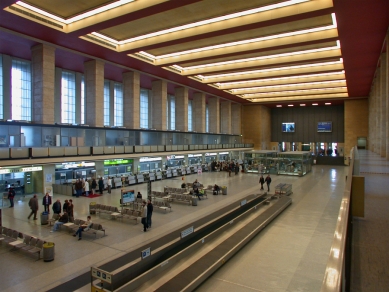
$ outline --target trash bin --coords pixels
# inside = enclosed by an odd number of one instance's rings
[[[197,206],[198,198],[196,196],[192,196],[192,206]]]
[[[48,223],[49,216],[48,212],[42,212],[40,217],[41,221],[41,225],[47,225]]]
[[[54,259],[54,250],[55,244],[52,242],[47,242],[43,244],[43,253],[42,257],[45,262],[53,261]]]
[[[95,210],[96,204],[96,202],[91,202],[89,205],[89,214],[91,215],[96,214],[96,208]]]
[[[227,195],[227,188],[228,187],[224,186],[222,188],[222,195]]]

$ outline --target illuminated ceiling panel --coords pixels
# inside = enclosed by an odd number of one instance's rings
[[[66,33],[72,32],[74,36],[88,42],[110,49],[113,54],[118,54],[132,60],[136,59],[169,71],[210,88],[219,90],[223,95],[227,93],[243,103],[251,102],[262,103],[288,101],[348,98],[348,93],[341,44],[332,0],[251,0],[241,1],[207,0],[170,1],[164,0],[129,0],[113,1],[101,0],[97,1],[75,0],[44,1],[31,0],[24,2],[20,1],[6,8],[7,11]],[[166,9],[159,9],[163,4]]]

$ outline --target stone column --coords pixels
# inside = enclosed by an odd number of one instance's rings
[[[387,84],[386,82],[387,78],[386,73],[386,63],[387,53],[382,53],[381,56],[381,64],[379,69],[380,71],[380,95],[381,105],[379,111],[380,109],[380,124],[381,130],[379,136],[380,134],[380,153],[381,157],[386,157],[386,142],[387,138],[386,133],[386,122],[387,118],[386,113],[386,106],[387,108],[386,100],[387,96],[386,95],[386,88]]]
[[[6,55],[2,55],[3,75],[3,120],[12,119],[12,89],[11,82],[12,60],[10,56]]]
[[[220,102],[221,120],[221,133],[226,134],[231,134],[231,121],[232,123],[231,114],[231,102],[229,101],[222,101],[224,102]]]
[[[162,80],[157,80],[152,82],[151,94],[151,98],[153,117],[152,121],[153,129],[159,130],[166,131],[166,116],[167,114],[166,110],[167,96],[167,85],[166,81]]]
[[[389,31],[386,36],[386,55],[384,67],[385,67],[385,76],[386,76],[384,81],[386,85],[385,87],[386,109],[385,115],[386,129],[386,159],[389,160],[389,58],[388,54],[389,50]]]
[[[86,109],[86,124],[97,127],[104,127],[104,62],[97,60],[92,60],[84,63],[84,77],[86,93],[86,99],[85,103]]]
[[[166,105],[167,107],[167,82],[163,80],[152,81],[152,116],[153,114],[152,122],[153,128],[159,130],[165,131],[167,128]]]
[[[175,120],[176,130],[188,132],[188,88],[184,87],[177,87],[179,88],[175,88],[175,103],[176,107],[175,114]]]
[[[124,72],[123,75],[123,99],[124,115],[124,119],[123,123],[124,127],[131,129],[140,129],[140,72]]]
[[[218,97],[210,97],[208,100],[209,121],[209,132],[212,133],[220,133],[220,102]]]
[[[231,122],[232,134],[235,134],[240,135],[241,133],[241,118],[242,106],[239,104],[237,104],[233,103],[231,107]]]
[[[193,97],[192,105],[193,107],[193,112],[194,118],[193,116],[194,125],[193,129],[197,132],[204,133],[206,132],[206,125],[205,121],[206,115],[206,103],[205,94],[203,93],[195,93]]]
[[[96,172],[94,176],[96,179],[100,177],[104,176],[104,161],[102,160],[97,160],[99,161],[95,161],[95,168]]]
[[[45,44],[40,44],[31,48],[32,54],[32,78],[33,82],[32,91],[32,121],[37,123],[50,124],[54,124],[54,100],[55,56],[55,48]]]
[[[375,87],[376,103],[376,110],[375,108],[376,116],[376,129],[375,140],[376,150],[375,152],[380,155],[381,151],[381,146],[380,137],[382,125],[381,124],[381,109],[380,111],[381,105],[381,92],[380,88],[381,88],[380,80],[381,80],[380,76],[380,72],[381,71],[377,70],[376,83]]]

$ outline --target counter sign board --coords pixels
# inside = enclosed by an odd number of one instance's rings
[[[108,283],[112,283],[112,275],[109,273],[103,270],[96,268],[92,267],[91,270],[92,277],[96,278]]]
[[[146,249],[141,252],[141,258],[144,259],[150,256],[151,255],[151,251],[150,247]]]
[[[185,237],[194,232],[194,227],[192,226],[182,231],[181,232],[181,239]]]

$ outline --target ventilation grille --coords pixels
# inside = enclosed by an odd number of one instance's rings
[[[33,14],[25,10],[23,10],[19,8],[13,6],[9,6],[8,8],[14,11],[27,16],[31,18],[35,19],[41,22],[43,22],[47,24],[58,28],[63,29],[63,26],[57,23],[46,19],[39,16],[35,14]]]
[[[89,39],[93,41],[108,47],[112,48],[116,50],[116,46],[111,44],[111,43],[104,41],[98,38],[96,38],[90,35],[86,35],[85,37],[84,35],[84,38]]]

